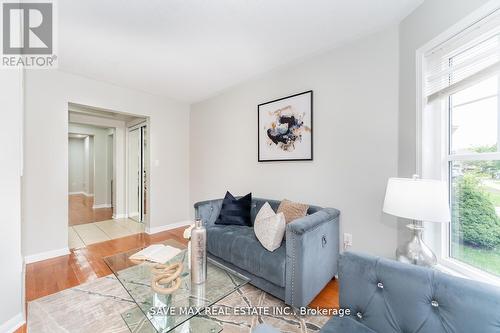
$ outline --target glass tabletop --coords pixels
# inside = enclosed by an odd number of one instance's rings
[[[183,262],[183,271],[181,275],[181,287],[171,294],[165,295],[155,292],[151,287],[153,263],[132,261],[127,258],[142,249],[136,249],[104,258],[106,263],[135,302],[142,313],[150,322],[157,332],[170,332],[196,315],[205,308],[214,304],[247,283],[250,279],[210,259],[207,260],[207,280],[201,285],[191,284],[190,271],[188,265],[188,252],[185,246],[170,239],[163,244],[183,249],[180,253],[165,264]],[[132,316],[138,317],[137,311]]]

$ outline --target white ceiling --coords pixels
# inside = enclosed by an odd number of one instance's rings
[[[328,50],[342,42],[357,38],[398,22],[421,4],[424,0],[149,0],[145,1],[101,0],[58,0],[59,24],[59,68],[65,71],[139,90],[188,102],[199,101],[244,80],[319,52]]]

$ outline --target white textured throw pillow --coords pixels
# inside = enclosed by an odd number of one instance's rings
[[[285,217],[283,213],[275,213],[268,202],[266,202],[259,211],[255,219],[254,226],[254,231],[257,238],[265,249],[272,252],[280,247],[284,236],[286,225]]]

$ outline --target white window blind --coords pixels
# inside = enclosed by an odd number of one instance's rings
[[[465,88],[471,84],[494,74],[500,72],[500,9],[493,13],[459,34],[445,42],[425,55],[425,93],[429,102],[437,98],[448,95]]]

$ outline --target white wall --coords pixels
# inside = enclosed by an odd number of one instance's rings
[[[106,159],[107,175],[107,193],[106,202],[113,206],[114,204],[114,198],[111,197],[114,193],[114,188],[112,191],[114,172],[115,174],[113,159],[114,161],[114,148],[113,150],[114,142],[114,129],[108,129],[106,134],[106,148],[107,154],[106,152],[107,161]]]
[[[0,222],[0,265],[1,269],[0,288],[0,332],[9,332],[13,331],[24,322],[23,310],[24,306],[23,293],[23,273],[21,239],[21,183],[22,161],[22,119],[23,115],[22,100],[22,71],[2,69],[0,76],[0,110],[1,122],[5,125],[0,132],[0,139],[2,146],[0,157],[1,170],[0,175],[0,201],[2,216]]]
[[[440,0],[438,1],[426,1],[412,13],[402,21],[399,28],[400,32],[400,40],[399,55],[400,59],[399,72],[400,87],[399,94],[399,147],[398,174],[403,177],[409,177],[416,172],[416,50],[452,26],[460,20],[481,6],[490,1],[486,0]],[[405,227],[405,223],[399,223],[399,244],[403,243],[410,237],[410,233]]]
[[[387,178],[397,174],[398,90],[398,29],[394,27],[387,30],[356,41],[296,65],[269,74],[231,89],[218,96],[194,105],[191,112],[190,145],[191,202],[222,197],[227,189],[238,195],[252,192],[254,196],[277,199],[287,199],[341,209],[341,232],[353,233],[353,249],[386,256],[393,257],[397,238],[395,219],[381,213]],[[310,89],[314,90],[314,162],[257,163],[257,104]]]
[[[93,166],[89,168],[89,172],[93,170],[93,183],[94,205],[97,208],[103,208],[106,206],[111,206],[111,201],[107,198],[110,197],[110,188],[108,188],[109,181],[108,170],[108,135],[109,129],[86,125],[81,124],[69,123],[69,133],[86,134],[91,135],[93,139],[93,160],[90,155],[88,161],[81,161],[82,165],[86,163]],[[70,172],[73,162],[72,164],[71,154],[69,157],[70,167]],[[71,173],[70,174],[70,183],[71,181]]]
[[[93,195],[94,191],[94,140],[93,136],[87,136],[85,139],[85,167],[86,189],[86,195]]]
[[[92,195],[93,193],[90,188],[90,163],[91,159],[90,150],[91,152],[90,146],[91,136],[88,136],[83,139],[84,147],[84,180],[85,184],[84,189],[84,193],[87,195]],[[71,146],[69,149],[70,153],[69,158],[69,173],[70,171],[69,180],[70,184],[69,185],[71,189]],[[71,144],[71,142],[68,143]]]
[[[67,199],[68,181],[67,176],[68,164],[68,102],[97,107],[120,112],[150,117],[150,151],[151,167],[150,176],[149,227],[154,228],[184,220],[189,217],[189,136],[189,106],[163,98],[70,74],[54,70],[31,71],[26,74],[25,100],[26,108],[25,176],[23,180],[23,212],[24,216],[23,241],[26,256],[56,250],[62,253],[67,247],[67,229],[68,207]]]
[[[69,150],[68,148],[69,156],[69,193],[82,192],[86,193],[88,189],[88,159],[86,159],[86,151],[85,142],[84,138],[69,138],[68,140]]]

